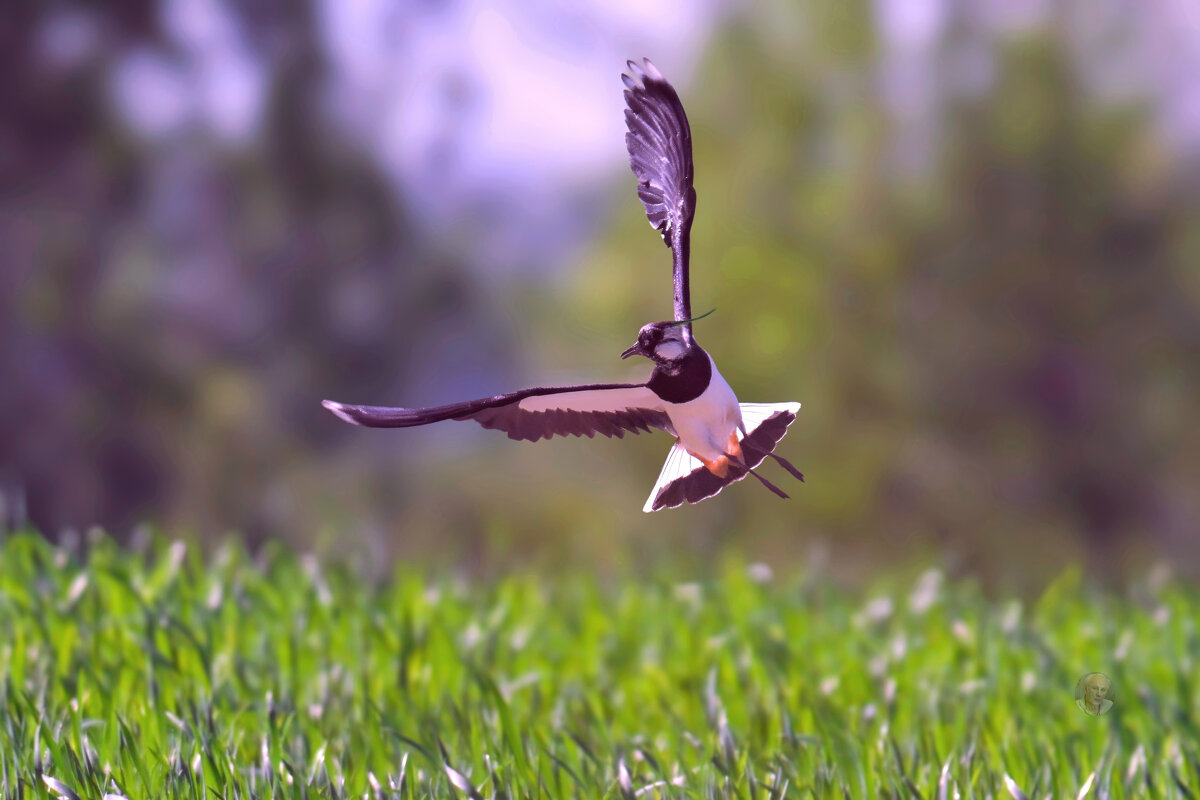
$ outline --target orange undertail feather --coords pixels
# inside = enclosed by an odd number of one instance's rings
[[[726,448],[726,453],[730,456],[738,460],[742,460],[742,448],[736,430],[731,433]]]
[[[728,474],[730,466],[730,461],[727,455],[720,456],[715,460],[709,460],[700,455],[689,450],[689,454],[697,459],[711,472],[716,476],[724,479]]]
[[[714,460],[709,460],[689,450],[689,454],[696,458],[711,472],[718,477],[723,478],[727,477],[731,464],[731,459],[739,462],[742,461],[742,450],[736,431],[731,433],[725,449],[726,455],[721,456]]]

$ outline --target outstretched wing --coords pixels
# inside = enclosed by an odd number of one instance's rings
[[[322,404],[345,422],[370,427],[411,427],[447,420],[474,420],[484,428],[502,430],[512,439],[534,441],[556,435],[593,437],[596,433],[621,438],[626,432],[637,433],[655,428],[669,429],[670,424],[662,400],[644,384],[596,384],[567,387],[538,387],[492,397],[441,406],[417,409],[353,405],[326,400]]]
[[[695,503],[717,494],[726,486],[747,476],[748,472],[743,469],[731,469],[723,479],[708,470],[677,441],[669,453],[661,473],[643,509],[647,512],[676,507],[686,502]],[[741,406],[743,420],[747,433],[739,436],[744,460],[752,470],[770,455],[784,435],[800,407],[800,403],[754,404],[744,402]],[[780,459],[781,464],[802,481],[804,477],[787,462]]]
[[[628,61],[629,73],[621,75],[625,86],[627,135],[626,140],[632,170],[638,181],[638,195],[645,207],[650,224],[659,231],[673,254],[675,320],[691,319],[689,273],[690,231],[696,207],[696,195],[693,185],[694,173],[690,127],[678,94],[649,60],[645,59],[641,65]]]

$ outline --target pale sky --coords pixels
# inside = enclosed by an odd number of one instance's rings
[[[468,261],[484,259],[494,267],[543,267],[593,232],[591,206],[626,168],[621,73],[627,58],[650,57],[689,101],[696,62],[723,16],[737,8],[737,0],[574,0],[463,0],[429,3],[416,0],[321,0],[316,7],[330,72],[324,95],[330,120],[375,157],[433,243]],[[903,170],[921,171],[936,153],[938,105],[949,94],[984,90],[994,77],[994,43],[1036,30],[1054,15],[1066,15],[1067,50],[1096,100],[1119,102],[1130,94],[1150,97],[1163,140],[1181,153],[1200,153],[1200,6],[1195,0],[1096,0],[1059,7],[1046,0],[995,0],[963,6],[950,0],[874,0],[881,45],[878,81],[895,117],[897,162]],[[224,0],[163,0],[162,25],[176,52],[169,54],[142,45],[126,53],[111,76],[113,102],[134,130],[155,141],[198,126],[231,147],[252,139],[265,110],[268,66],[247,42]],[[97,40],[83,11],[53,16],[41,43],[46,58],[67,60]],[[950,23],[972,29],[975,43],[949,58],[941,50],[943,32]]]
[[[446,245],[485,249],[493,259],[503,253],[518,261],[536,257],[576,215],[564,207],[574,193],[594,191],[625,162],[622,72],[627,59],[648,56],[681,88],[687,85],[704,43],[713,30],[725,0],[670,0],[656,3],[602,0],[568,3],[474,0],[445,4],[396,4],[387,0],[327,1],[322,5],[326,41],[337,75],[330,110],[361,136],[408,199],[420,222],[457,238]]]

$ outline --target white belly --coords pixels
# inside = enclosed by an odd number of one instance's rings
[[[677,435],[685,449],[708,460],[715,460],[724,454],[730,435],[738,429],[741,423],[741,413],[737,398],[732,389],[718,371],[715,364],[709,355],[712,373],[708,387],[699,397],[684,403],[665,403],[666,410]]]

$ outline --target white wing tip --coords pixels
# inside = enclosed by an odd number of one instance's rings
[[[357,420],[352,417],[347,410],[345,404],[330,400],[322,400],[322,406],[344,421],[351,424],[358,424]]]

